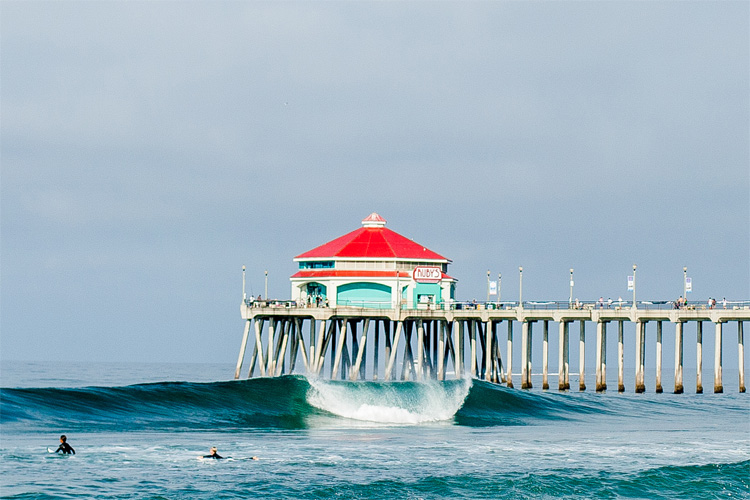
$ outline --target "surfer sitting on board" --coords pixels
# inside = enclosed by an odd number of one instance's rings
[[[208,455],[203,456],[203,458],[217,459],[221,459],[225,458],[221,456],[217,453],[217,448],[213,446],[210,450],[210,454]]]
[[[67,443],[67,439],[66,435],[61,435],[60,439],[60,443],[61,443],[57,450],[56,449],[55,453],[70,454],[75,454],[75,450]]]

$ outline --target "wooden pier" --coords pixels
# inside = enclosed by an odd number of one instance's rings
[[[585,355],[587,322],[595,325],[595,391],[607,391],[607,341],[617,327],[617,354],[618,391],[625,392],[624,373],[624,322],[635,324],[635,392],[645,392],[646,333],[650,323],[656,327],[655,392],[662,392],[662,355],[664,323],[674,323],[675,372],[673,393],[684,392],[683,367],[684,325],[690,322],[696,323],[696,392],[703,393],[702,374],[703,324],[709,321],[714,327],[714,393],[723,392],[722,364],[723,324],[737,322],[739,390],[745,393],[743,322],[750,321],[750,306],[746,304],[727,308],[683,308],[635,307],[588,304],[578,308],[568,307],[568,303],[484,304],[438,309],[377,309],[350,307],[302,307],[292,302],[245,301],[240,306],[245,325],[234,379],[240,379],[248,341],[253,345],[246,377],[271,376],[298,373],[344,380],[418,380],[474,377],[512,387],[514,324],[521,327],[520,388],[532,389],[532,343],[540,328],[542,341],[542,389],[549,389],[548,350],[550,323],[556,323],[559,337],[557,385],[558,390],[570,390],[570,329],[579,323],[579,390],[585,390]],[[501,354],[502,336],[507,331],[505,357]]]

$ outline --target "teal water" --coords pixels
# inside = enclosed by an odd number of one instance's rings
[[[297,376],[224,382],[233,367],[226,365],[75,365],[67,368],[30,363],[3,364],[0,398],[0,493],[5,498],[486,498],[750,498],[750,397],[737,393],[695,395],[520,391],[475,380],[439,382],[332,382]],[[56,447],[60,433],[66,434],[77,455],[61,456],[47,453],[47,446]],[[198,460],[213,445],[230,460]]]

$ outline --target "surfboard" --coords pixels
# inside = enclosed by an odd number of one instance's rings
[[[48,447],[47,448],[48,453],[56,453],[56,450],[52,449],[54,448]]]

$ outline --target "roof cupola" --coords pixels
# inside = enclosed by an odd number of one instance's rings
[[[376,213],[374,212],[362,220],[362,226],[366,228],[380,228],[385,226],[386,220]]]

